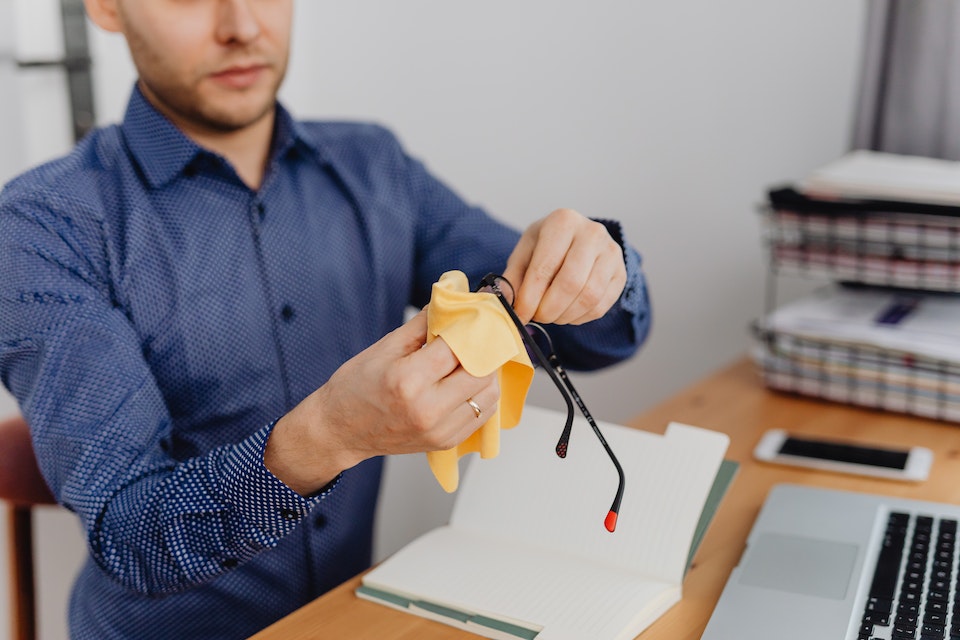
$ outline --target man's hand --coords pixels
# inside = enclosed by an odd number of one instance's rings
[[[619,298],[627,281],[622,249],[603,225],[588,219],[573,210],[559,209],[527,228],[509,258],[503,275],[516,289],[514,307],[521,320],[560,324],[581,324],[602,317]]]
[[[496,373],[480,379],[468,374],[443,340],[434,340],[425,345],[427,323],[425,310],[418,315],[342,365],[327,382],[277,422],[266,447],[264,461],[268,469],[299,494],[308,495],[323,487],[340,472],[368,458],[380,455],[441,450],[456,446],[483,424],[467,401],[471,397],[485,413],[492,412],[499,396]]]

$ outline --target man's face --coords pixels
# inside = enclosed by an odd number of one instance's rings
[[[287,67],[294,0],[117,0],[118,15],[146,96],[163,112],[178,124],[216,131],[233,131],[253,124],[272,111],[277,93]]]

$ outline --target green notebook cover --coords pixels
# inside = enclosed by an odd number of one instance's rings
[[[427,610],[456,622],[474,624],[508,634],[520,640],[535,640],[539,631],[482,615],[477,615],[461,611],[453,608],[422,600],[413,600],[388,591],[372,588],[362,584],[356,590],[356,594],[404,609],[414,606]]]
[[[696,553],[717,510],[739,469],[739,463],[725,459],[721,463],[713,484],[705,502],[700,518],[694,532],[688,557],[686,570],[689,571]]]

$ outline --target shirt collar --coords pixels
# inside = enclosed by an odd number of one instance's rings
[[[271,144],[270,159],[271,166],[281,158],[294,152],[300,152],[304,157],[313,158],[322,165],[327,164],[328,159],[320,140],[310,132],[304,124],[298,121],[278,102],[276,106],[275,126],[273,139]]]
[[[199,154],[210,153],[188,137],[150,103],[141,92],[138,84],[134,86],[121,127],[129,148],[153,189],[162,186],[182,172]],[[308,134],[302,124],[294,120],[287,110],[277,103],[274,136],[271,145],[271,162],[298,147],[305,148],[317,158],[323,154]]]

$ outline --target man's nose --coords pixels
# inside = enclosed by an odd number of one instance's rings
[[[255,40],[260,34],[260,23],[250,0],[220,0],[219,5],[219,13],[217,25],[217,39],[224,44],[236,43],[241,44],[246,44]]]

